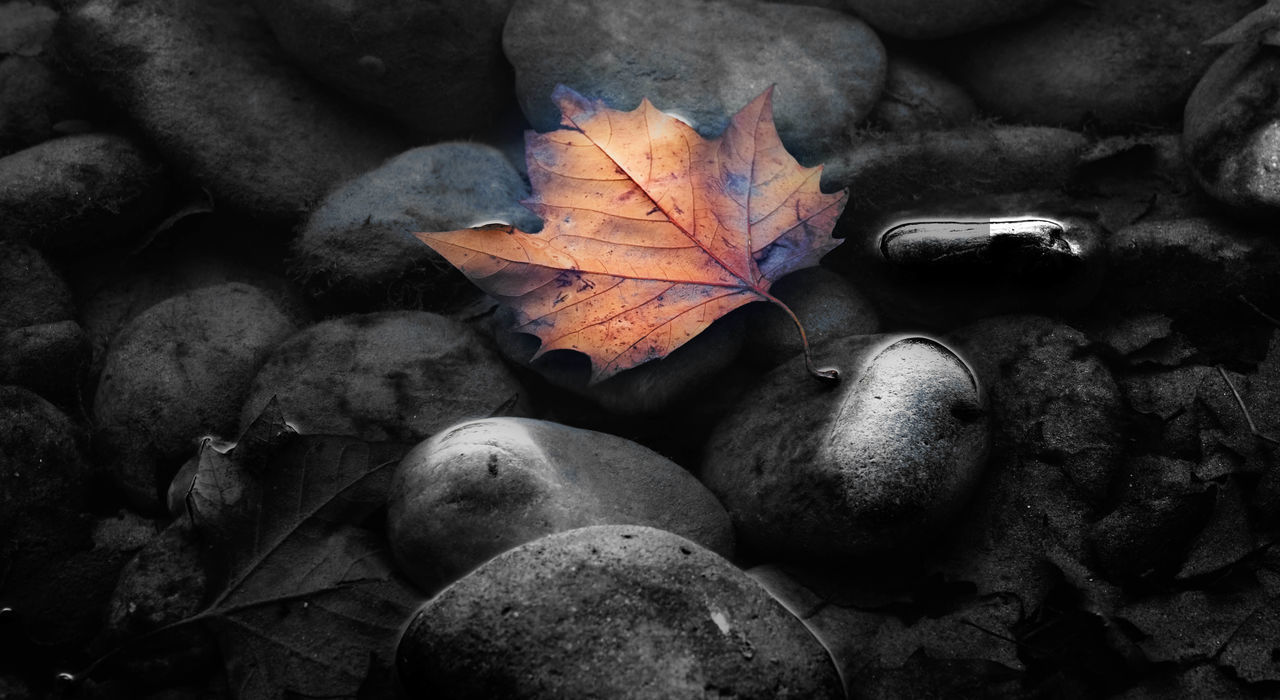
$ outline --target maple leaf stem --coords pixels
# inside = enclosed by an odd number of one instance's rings
[[[765,291],[762,296],[780,308],[788,315],[795,325],[799,333],[802,344],[806,368],[810,375],[822,381],[832,383],[839,382],[840,374],[836,368],[817,368],[814,364],[811,350],[804,327],[794,312],[783,302]]]

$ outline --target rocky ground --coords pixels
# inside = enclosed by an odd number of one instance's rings
[[[3,0],[0,15],[0,698],[781,697],[1275,697],[1280,685],[1280,403],[1280,9],[1251,0],[1017,0],[662,0],[458,0],[356,4],[258,0]],[[819,363],[843,370],[836,387],[807,377],[792,323],[776,308],[754,303],[728,315],[669,356],[588,386],[586,357],[560,350],[531,361],[538,343],[412,234],[504,221],[532,229],[522,132],[557,127],[556,84],[629,110],[645,98],[714,138],[736,110],[773,84],[777,127],[788,150],[851,199],[835,230],[840,248],[772,288],[804,321]],[[935,221],[979,222],[945,236]]]

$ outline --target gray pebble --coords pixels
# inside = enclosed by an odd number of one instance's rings
[[[990,26],[1033,17],[1055,4],[1057,0],[847,0],[847,6],[852,12],[887,34],[908,39],[934,39],[957,35]]]
[[[525,391],[482,338],[462,323],[428,312],[397,311],[348,316],[318,323],[287,339],[269,356],[254,379],[241,413],[241,428],[247,427],[274,395],[286,419],[302,433],[356,436],[376,441],[420,442],[443,428],[464,420],[486,417],[504,409],[517,416],[527,411]]]
[[[970,35],[956,40],[946,53],[955,78],[967,87],[983,111],[1010,121],[1078,128],[1088,123],[1108,128],[1129,128],[1176,122],[1186,99],[1217,51],[1201,44],[1254,8],[1255,0],[1230,0],[1208,4],[1197,0],[1113,0],[1094,4],[1064,2],[1029,22]]]
[[[0,60],[0,155],[6,155],[57,136],[65,121],[85,118],[88,113],[86,102],[68,78],[37,57],[9,56]]]
[[[260,290],[239,282],[200,289],[162,301],[137,316],[120,331],[108,350],[92,408],[96,422],[95,444],[127,499],[136,508],[155,511],[162,507],[161,491],[200,438],[211,435],[226,436],[235,434],[240,409],[256,371],[276,345],[294,332],[293,322]]]
[[[646,525],[679,534],[725,557],[733,557],[733,531],[724,508],[694,477],[678,465],[645,447],[615,436],[534,419],[492,418],[450,426],[410,451],[398,466],[390,491],[387,529],[399,566],[425,593],[432,594],[497,554],[550,533],[593,525],[616,524]]]
[[[167,187],[161,164],[149,153],[125,137],[108,134],[85,134],[54,139],[0,158],[0,233],[0,237],[25,242],[50,253],[73,256],[93,254],[138,234],[159,215]]]
[[[282,48],[312,77],[417,132],[436,136],[470,134],[488,124],[511,99],[511,74],[501,50],[502,27],[513,0],[452,0],[448,2],[419,3],[403,0],[364,6],[341,1],[313,2],[257,0],[253,3],[271,27]]]
[[[601,99],[613,109],[632,110],[646,97],[660,110],[680,115],[705,137],[719,137],[731,116],[771,85],[776,85],[774,115],[783,144],[803,163],[815,165],[848,141],[848,131],[868,115],[882,89],[886,69],[884,50],[875,34],[861,21],[849,15],[814,7],[754,2],[674,0],[655,7],[601,0],[522,0],[514,6],[504,30],[504,49],[516,72],[517,97],[528,120],[539,132],[559,128],[560,114],[550,97],[557,84],[563,84],[590,98]]]
[[[61,30],[73,62],[132,119],[165,158],[211,192],[216,205],[278,221],[294,222],[318,203],[332,186],[373,166],[402,148],[380,123],[369,120],[318,88],[285,61],[269,32],[249,6],[234,2],[211,3],[183,0],[154,6],[119,0],[91,0],[75,6],[63,19]]]
[[[712,434],[699,476],[722,501],[732,517],[741,541],[763,555],[803,561],[837,561],[919,545],[960,510],[977,482],[987,457],[988,426],[976,379],[958,356],[941,344],[924,338],[889,339],[879,336],[851,336],[820,346],[819,366],[835,365],[844,375],[838,387],[825,386],[805,376],[797,357],[775,370],[743,398]]]
[[[508,222],[527,232],[540,229],[540,219],[516,203],[528,195],[527,186],[498,150],[479,144],[457,142],[432,145],[407,151],[331,192],[311,216],[294,242],[290,271],[324,305],[350,310],[372,310],[382,308],[447,308],[478,293],[473,285],[435,252],[412,235],[416,232],[450,231],[490,222]]]
[[[862,292],[846,278],[826,268],[814,267],[796,271],[781,278],[770,287],[770,293],[788,306],[800,321],[810,344],[818,344],[840,336],[873,334],[880,331],[880,320],[876,309]],[[804,350],[797,326],[782,309],[771,303],[756,303],[743,308],[746,319],[746,341],[745,354],[762,367],[772,368]]]
[[[397,657],[401,678],[414,697],[491,698],[637,697],[702,699],[711,696],[743,698],[842,698],[843,692],[832,659],[802,624],[758,584],[727,561],[680,536],[651,528],[613,525],[584,528],[548,536],[499,555],[425,604],[414,616],[400,641]]]
[[[884,90],[871,115],[871,122],[875,127],[889,131],[913,131],[936,130],[960,126],[977,119],[978,111],[972,99],[961,87],[931,66],[905,55],[897,54],[890,57]]]

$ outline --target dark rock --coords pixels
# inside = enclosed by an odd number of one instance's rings
[[[521,107],[535,129],[546,132],[560,126],[560,112],[549,98],[558,83],[617,109],[632,110],[646,97],[660,110],[680,115],[705,137],[720,136],[731,116],[774,83],[774,115],[783,144],[802,162],[816,164],[848,142],[850,128],[867,117],[882,89],[886,69],[884,51],[874,33],[856,17],[819,8],[769,3],[681,0],[665,3],[661,10],[600,0],[522,0],[514,5],[504,30],[504,51],[516,70],[516,88]]]
[[[0,546],[0,568],[5,574],[0,592],[0,607],[11,607],[30,638],[46,644],[62,644],[83,641],[93,634],[97,620],[71,592],[57,586],[80,572],[67,571],[71,559],[91,546],[92,520],[85,516],[90,490],[90,468],[82,453],[83,436],[65,415],[45,400],[21,387],[0,386],[0,481],[5,506],[0,513],[0,531],[6,534]]]
[[[195,290],[154,305],[128,323],[114,339],[106,358],[94,401],[96,449],[111,468],[122,492],[136,508],[159,510],[162,490],[202,436],[233,434],[239,413],[255,373],[274,347],[296,330],[292,322],[262,291],[240,282]]]
[[[1174,697],[1218,698],[1224,700],[1245,700],[1256,697],[1250,689],[1214,663],[1204,663],[1185,670],[1176,670],[1147,679],[1140,684],[1117,696],[1117,700],[1161,700]]]
[[[421,441],[443,428],[464,420],[487,417],[513,401],[515,416],[526,410],[524,390],[480,336],[463,324],[433,313],[402,311],[350,316],[318,323],[288,339],[275,350],[257,374],[241,413],[241,426],[246,428],[273,396],[277,398],[286,419],[302,433],[353,435],[368,440]]]
[[[8,56],[0,60],[0,155],[6,155],[57,136],[68,120],[82,119],[89,113],[84,99],[69,79],[39,59],[21,56]]]
[[[411,234],[418,232],[449,231],[501,220],[528,232],[540,228],[539,218],[516,203],[528,194],[526,185],[499,151],[480,144],[458,142],[412,149],[331,192],[313,213],[294,242],[290,270],[324,306],[364,310],[383,308],[413,308],[446,309],[479,292],[438,254]]]
[[[302,291],[290,283],[285,278],[221,251],[198,248],[182,249],[132,265],[113,266],[96,274],[78,275],[76,296],[80,301],[79,319],[92,345],[93,357],[90,367],[90,379],[94,381],[101,371],[109,343],[126,324],[157,303],[200,289],[236,282],[247,284],[262,292],[299,327],[307,325],[310,315]],[[228,233],[222,225],[214,225],[206,234],[215,236]]]
[[[1273,216],[1280,204],[1280,180],[1276,176],[1274,162],[1279,148],[1276,120],[1280,113],[1280,96],[1275,87],[1280,71],[1280,48],[1259,44],[1255,41],[1242,43],[1227,50],[1204,74],[1186,102],[1183,125],[1183,145],[1195,179],[1210,196],[1242,214],[1263,218]]]
[[[718,556],[677,535],[639,526],[596,526],[552,535],[501,554],[431,600],[414,616],[402,638],[397,655],[401,677],[412,693],[460,698],[548,698],[598,696],[619,697],[642,693],[665,698],[705,698],[708,694],[744,698],[843,698],[840,682],[830,658],[799,621],[749,577]]]
[[[79,67],[142,129],[163,156],[213,194],[216,205],[280,221],[293,222],[319,202],[332,186],[375,165],[401,149],[398,139],[388,135],[386,129],[323,93],[284,60],[266,28],[248,5],[232,0],[211,3],[183,0],[154,5],[117,0],[90,0],[71,9],[60,26],[65,45]]]
[[[45,43],[50,37],[59,18],[57,11],[41,3],[18,0],[0,5],[0,55],[11,54],[30,57],[38,55],[43,52]]]
[[[70,291],[58,272],[53,269],[43,255],[25,244],[0,240],[0,329],[5,331],[27,326],[51,323],[70,319],[75,314]]]
[[[977,118],[978,111],[971,97],[960,87],[931,66],[903,55],[892,55],[889,61],[884,89],[870,116],[873,126],[889,131],[914,131],[937,130],[960,126]]]
[[[1280,242],[1270,232],[1249,229],[1218,219],[1197,218],[1162,221],[1141,222],[1120,230],[1105,242],[1109,269],[1099,299],[1107,299],[1105,311],[1152,312],[1165,313],[1176,320],[1189,319],[1209,335],[1218,335],[1223,327],[1237,328],[1257,320],[1255,313],[1240,297],[1261,308],[1280,306]]]
[[[27,326],[4,333],[0,330],[0,383],[24,386],[61,405],[70,407],[80,405],[80,389],[86,377],[92,352],[88,338],[76,321],[67,321]]]
[[[1057,0],[1020,0],[1013,2],[1003,2],[999,0],[965,0],[957,2],[938,2],[933,0],[847,0],[847,6],[852,12],[887,34],[908,39],[935,39],[961,34],[982,28],[1035,16],[1057,3]]]
[[[798,356],[766,376],[718,426],[709,443],[700,477],[727,507],[741,541],[761,555],[800,561],[840,560],[921,545],[961,508],[978,480],[987,455],[988,427],[976,380],[962,360],[943,345],[923,338],[891,339],[874,336],[844,337],[819,348],[819,366],[836,365],[844,377],[836,388],[804,378]]]
[[[977,126],[951,130],[919,132],[864,133],[862,139],[825,160],[822,180],[824,189],[849,188],[851,196],[842,221],[854,221],[927,205],[945,199],[959,199],[1002,192],[1057,188],[1070,181],[1088,141],[1081,133],[1044,127],[1000,126]]]
[[[469,134],[486,125],[511,99],[511,76],[501,48],[502,27],[513,0],[457,1],[441,3],[387,2],[374,6],[359,6],[343,2],[280,2],[257,0],[253,3],[266,20],[285,51],[314,78],[418,132],[437,136]]]
[[[1209,5],[1195,0],[1118,0],[1094,5],[1064,2],[1033,20],[964,37],[944,51],[956,77],[985,111],[1011,121],[1078,128],[1088,123],[1109,128],[1129,128],[1176,122],[1185,100],[1217,52],[1201,44],[1257,5],[1253,0],[1233,0]]]
[[[873,334],[879,332],[881,323],[876,310],[861,292],[845,278],[825,268],[815,267],[796,271],[781,278],[770,287],[770,293],[787,305],[800,321],[810,344],[815,345],[840,336]],[[765,303],[745,306],[747,354],[763,367],[770,368],[803,351],[802,341],[795,324],[783,310],[775,305]]]
[[[648,361],[595,384],[588,384],[591,374],[590,359],[584,354],[569,350],[555,350],[531,360],[541,344],[536,336],[510,330],[517,325],[514,314],[507,307],[498,307],[497,311],[488,317],[487,332],[491,333],[500,352],[510,361],[533,370],[555,387],[586,398],[611,412],[623,415],[652,415],[712,393],[712,386],[720,381],[741,350],[744,337],[744,319],[742,314],[731,313],[717,320],[700,333],[663,358]]]
[[[401,461],[391,487],[388,509],[389,535],[400,568],[427,594],[434,593],[499,553],[549,534],[591,525],[624,524],[654,527],[684,536],[727,558],[734,556],[733,533],[727,513],[712,494],[680,467],[647,448],[615,436],[533,419],[495,418],[451,426],[415,448]]]
[[[52,253],[75,256],[97,252],[137,234],[159,213],[166,187],[162,167],[152,156],[125,137],[108,134],[84,134],[51,140],[0,159],[0,237],[27,243]]]
[[[145,634],[195,615],[202,609],[209,584],[201,557],[201,546],[196,535],[185,519],[180,518],[153,538],[126,564],[117,581],[109,603],[102,637],[98,643],[107,649],[121,645],[132,645],[124,656],[124,667],[134,679],[150,687],[159,687],[184,682],[216,661],[217,653],[213,637],[201,626],[193,625],[150,640],[137,640]]]

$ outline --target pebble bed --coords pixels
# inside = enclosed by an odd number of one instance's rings
[[[1280,12],[1255,0],[951,0],[457,0],[348,3],[289,0],[0,0],[0,697],[174,700],[299,697],[420,698],[1261,698],[1280,688],[1280,321]],[[849,190],[834,252],[771,288],[804,322],[817,365],[840,368],[838,385],[810,378],[792,322],[774,306],[748,304],[666,356],[591,385],[586,357],[563,349],[535,358],[537,339],[511,331],[512,315],[411,235],[502,221],[533,231],[523,134],[559,126],[551,91],[559,84],[628,111],[645,98],[714,139],[737,110],[772,84],[777,132],[801,165],[821,165],[824,191]]]

